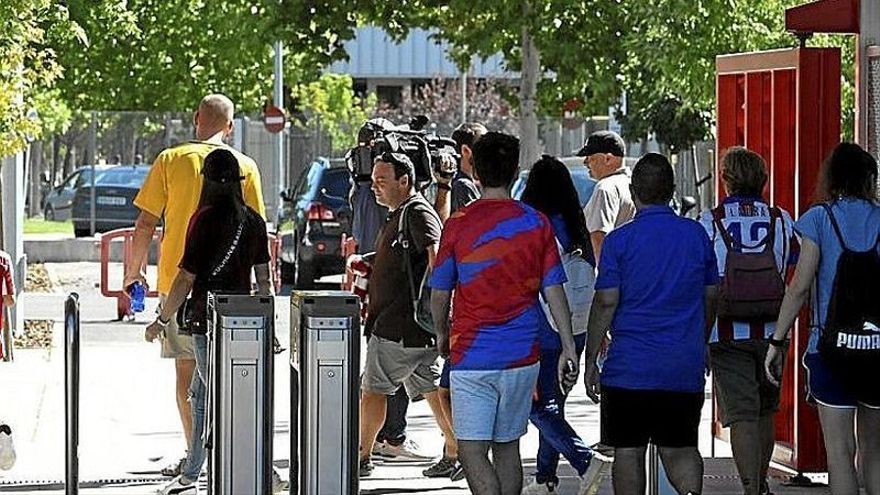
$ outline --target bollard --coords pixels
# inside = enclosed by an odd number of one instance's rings
[[[79,486],[78,458],[79,436],[79,420],[80,338],[80,320],[79,297],[77,293],[71,293],[65,303],[65,402],[66,436],[65,495],[77,495]]]
[[[291,420],[290,495],[354,495],[358,494],[359,398],[360,344],[359,300],[355,295],[340,291],[295,291],[291,296],[290,364],[291,368]]]
[[[274,430],[273,397],[274,387],[273,347],[274,327],[274,298],[269,296],[225,295],[211,292],[208,296],[208,368],[205,440],[208,451],[208,493],[215,495],[268,495],[272,493],[272,461]]]
[[[676,495],[678,493],[669,481],[662,463],[660,459],[658,447],[653,444],[649,444],[647,452],[647,495]]]

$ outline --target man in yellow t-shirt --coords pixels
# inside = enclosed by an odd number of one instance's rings
[[[141,269],[145,263],[154,231],[160,219],[164,217],[164,231],[158,266],[158,292],[163,303],[178,273],[178,265],[183,255],[189,222],[199,203],[203,180],[201,172],[205,155],[220,147],[229,149],[236,155],[243,176],[242,187],[245,203],[265,218],[265,206],[263,201],[259,171],[253,159],[226,146],[223,141],[233,130],[234,104],[225,95],[215,94],[203,98],[194,116],[196,140],[174,146],[161,152],[153,164],[143,186],[134,201],[141,212],[136,222],[133,240],[133,263],[126,267],[123,285],[126,289],[136,281],[146,285],[145,275]],[[187,444],[191,446],[192,417],[188,398],[195,367],[191,337],[178,334],[176,319],[172,318],[161,341],[161,354],[163,358],[174,359],[176,366],[176,398]],[[179,474],[181,462],[163,470],[163,474],[174,476]]]

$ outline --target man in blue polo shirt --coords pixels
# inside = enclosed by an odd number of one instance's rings
[[[601,379],[601,435],[603,443],[616,448],[612,476],[616,495],[639,495],[645,492],[645,453],[648,443],[656,445],[671,483],[682,494],[700,494],[702,487],[703,463],[697,447],[699,422],[704,398],[706,341],[714,316],[714,303],[718,274],[715,253],[706,232],[697,222],[677,216],[668,205],[674,193],[674,173],[666,157],[650,153],[637,162],[633,172],[631,187],[637,210],[634,220],[611,232],[604,242],[588,332],[586,381],[588,396],[599,403],[599,383]],[[595,363],[602,337],[610,327],[611,347],[600,372]]]

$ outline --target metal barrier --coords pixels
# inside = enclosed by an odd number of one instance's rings
[[[347,292],[335,291],[294,291],[290,299],[291,308],[290,337],[291,407],[290,436],[290,495],[350,495],[358,493],[358,452],[360,328],[358,298]]]
[[[208,370],[205,433],[205,441],[208,451],[208,470],[209,492],[215,495],[272,494],[272,459],[274,426],[273,403],[274,363],[273,359],[274,315],[274,298],[264,296],[230,295],[209,293],[207,305],[208,319]]]
[[[71,293],[65,303],[65,317],[64,321],[65,333],[65,424],[66,438],[65,491],[66,495],[77,495],[79,490],[79,408],[80,350],[80,316],[79,297],[77,293]]]
[[[120,228],[105,233],[100,236],[101,264],[101,293],[104,297],[117,298],[117,319],[121,320],[127,316],[132,316],[129,299],[124,287],[121,287],[121,279],[119,289],[111,289],[109,279],[109,266],[111,254],[111,243],[115,240],[121,238],[123,243],[122,252],[123,273],[133,262],[133,242],[134,228]],[[269,232],[268,237],[270,257],[270,269],[274,276],[274,284],[276,293],[281,289],[280,264],[281,237]],[[163,231],[160,227],[154,231],[152,242],[157,242],[157,258],[161,257],[161,243],[163,236]],[[158,297],[159,293],[155,290],[148,290],[146,297]],[[140,269],[146,269],[145,265]]]

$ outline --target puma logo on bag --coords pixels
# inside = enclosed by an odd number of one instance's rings
[[[839,225],[828,204],[821,204],[826,211],[842,251],[837,263],[826,319],[820,333],[819,350],[826,362],[839,371],[864,376],[875,375],[880,369],[880,307],[877,303],[880,298],[880,286],[876,282],[880,277],[880,255],[877,248],[880,243],[880,238],[866,251],[855,251],[847,246]]]

